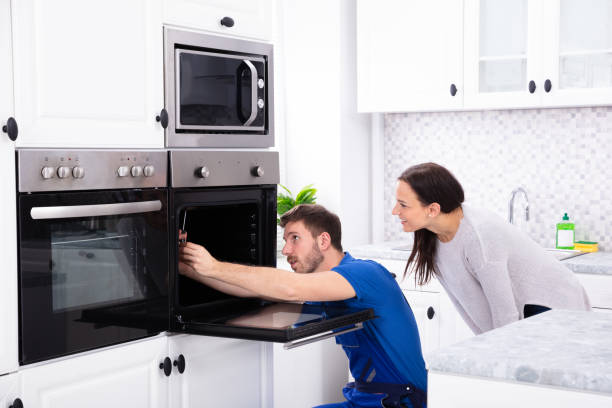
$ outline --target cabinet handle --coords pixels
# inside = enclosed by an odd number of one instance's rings
[[[451,84],[450,87],[450,92],[451,96],[455,96],[457,92],[457,88],[455,84]]]
[[[10,408],[23,408],[24,406],[22,402],[19,398],[16,398],[13,402],[13,404],[8,407]]]
[[[551,79],[547,79],[544,84],[544,88],[546,93],[550,92],[551,88],[552,88],[552,84],[550,80]]]
[[[160,363],[159,368],[162,369],[166,377],[170,376],[172,368],[172,363],[169,357],[165,357],[163,361],[163,362]]]
[[[156,116],[156,121],[161,123],[161,126],[165,129],[167,128],[168,124],[168,114],[166,110],[164,109],[162,109],[159,115]]]
[[[18,128],[16,120],[12,117],[9,117],[6,123],[7,124],[2,127],[3,132],[8,134],[8,137],[13,141],[17,140],[18,132]]]
[[[536,85],[534,81],[532,79],[529,83],[528,88],[530,93],[532,94],[534,93],[536,89]]]
[[[227,17],[223,17],[220,21],[220,24],[229,28],[233,27],[234,25],[234,21],[231,17],[225,16]]]
[[[427,310],[427,317],[430,321],[435,316],[435,312],[434,308],[430,306]]]
[[[181,373],[182,374],[185,370],[185,364],[186,364],[184,356],[181,354],[180,353],[177,360],[174,360],[173,365],[178,368],[179,373]]]

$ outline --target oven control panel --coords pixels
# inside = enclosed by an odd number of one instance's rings
[[[248,185],[278,184],[280,180],[279,175],[279,157],[278,152],[270,151],[234,151],[212,150],[197,150],[182,150],[170,151],[171,181],[171,187],[210,187]]]
[[[24,149],[17,151],[18,177],[18,188],[20,192],[83,190],[138,188],[167,187],[167,152],[158,150],[121,151],[99,150],[54,150]]]

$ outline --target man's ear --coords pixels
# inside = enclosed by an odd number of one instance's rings
[[[328,232],[322,232],[317,238],[317,243],[319,247],[320,250],[323,251],[327,250],[331,245],[331,238]]]

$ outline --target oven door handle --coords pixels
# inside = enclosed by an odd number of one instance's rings
[[[309,344],[332,337],[344,334],[350,332],[362,329],[364,324],[360,322],[353,325],[348,328],[335,332],[327,332],[320,335],[309,337],[302,339],[295,340],[284,343],[284,349],[290,349],[301,346]]]
[[[92,217],[107,216],[129,214],[145,213],[158,211],[162,208],[162,204],[160,200],[147,201],[122,203],[85,205],[64,206],[34,207],[30,210],[31,219],[58,219],[84,217]]]
[[[257,116],[257,111],[258,107],[257,102],[257,84],[258,76],[257,69],[251,61],[247,60],[242,60],[247,66],[251,72],[251,114],[249,118],[244,122],[243,126],[248,126],[254,121]]]

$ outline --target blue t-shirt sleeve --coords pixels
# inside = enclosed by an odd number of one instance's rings
[[[379,294],[384,291],[388,284],[387,280],[390,276],[389,272],[381,265],[373,261],[360,260],[356,260],[351,262],[341,264],[331,269],[342,276],[350,283],[354,290],[359,301],[371,305],[376,305],[385,300]]]

